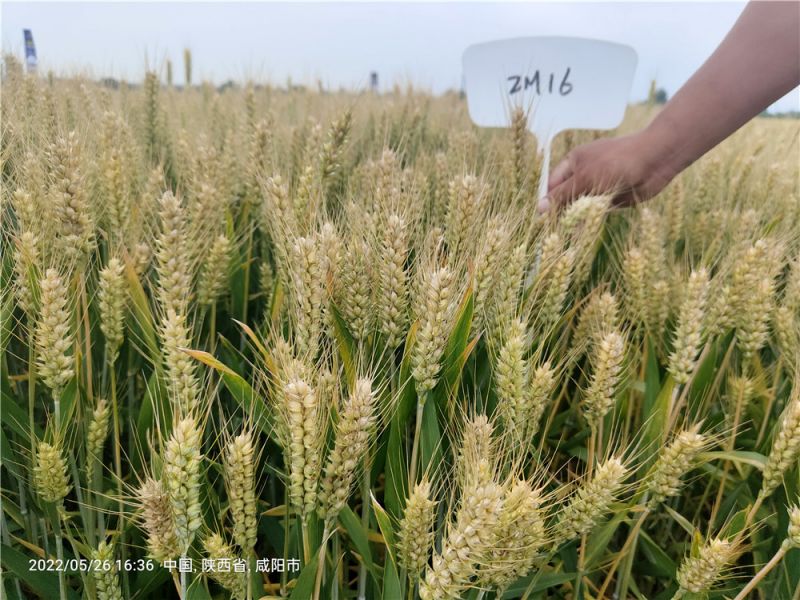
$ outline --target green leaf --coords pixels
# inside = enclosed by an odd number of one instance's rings
[[[0,465],[5,467],[21,482],[25,482],[27,478],[27,474],[22,470],[24,463],[16,455],[9,443],[7,434],[5,428],[0,428]]]
[[[248,583],[249,588],[253,593],[252,595],[256,598],[260,597],[259,590],[263,590],[263,575],[257,569],[257,557],[254,552],[253,554],[248,560],[249,564]]]
[[[394,528],[390,517],[377,500],[372,493],[370,493],[373,510],[377,522],[384,539],[387,553],[395,561],[394,550],[396,542]]]
[[[281,278],[277,277],[271,297],[270,310],[269,312],[271,325],[273,329],[279,330],[280,316],[285,294],[284,286]]]
[[[308,563],[302,570],[293,587],[290,597],[293,600],[308,600],[313,597],[314,588],[315,586],[317,566],[319,558],[319,550],[316,551]]]
[[[332,317],[334,338],[336,339],[340,357],[343,365],[348,386],[352,389],[355,383],[357,377],[355,360],[356,352],[356,343],[352,336],[337,307],[332,303],[330,303],[330,313]]]
[[[506,592],[502,595],[503,600],[508,600],[518,598],[524,593],[533,578],[537,576],[537,580],[531,591],[534,592],[539,592],[552,587],[558,586],[575,579],[577,573],[552,573],[554,572],[541,573],[534,571],[535,572],[519,580],[510,586]]]
[[[189,584],[186,595],[188,600],[213,600],[207,590],[202,577],[197,577]]]
[[[456,322],[448,340],[444,356],[443,367],[443,378],[447,386],[448,391],[454,390],[458,384],[464,364],[477,343],[477,339],[468,345],[468,339],[471,328],[474,302],[471,287],[465,294],[458,309]]]
[[[454,402],[463,369],[468,357],[477,344],[477,338],[468,344],[468,338],[471,328],[473,308],[472,291],[468,288],[463,297],[456,313],[454,326],[449,336],[442,359],[442,367],[439,379],[435,388],[429,392],[426,401],[426,405],[431,403],[431,399],[441,409],[448,419],[452,418],[456,406]]]
[[[240,327],[256,349],[258,350],[265,362],[271,374],[274,370],[274,366],[272,363],[272,359],[262,341],[252,328],[246,324],[233,318],[232,321]],[[238,352],[228,340],[224,337],[220,337],[220,342],[233,353]]]
[[[667,505],[662,503],[662,506],[666,511],[689,535],[693,535],[695,529],[693,525],[684,517],[679,513]]]
[[[418,322],[414,322],[409,329],[404,346],[404,353],[402,358],[398,376],[398,392],[397,405],[390,423],[386,454],[385,473],[386,478],[384,499],[387,509],[393,517],[397,518],[401,515],[406,495],[408,473],[405,446],[403,442],[407,426],[417,403],[417,396],[414,381],[411,375],[411,354],[415,341],[418,328]]]
[[[398,404],[395,416],[395,419],[402,425],[406,424],[416,405],[417,397],[415,385],[411,373],[412,369],[411,362],[412,349],[415,343],[418,326],[418,322],[415,322],[409,329],[405,343],[403,356],[400,367],[398,384],[399,392]]]
[[[77,378],[73,377],[68,383],[62,392],[60,404],[60,415],[61,423],[57,423],[58,427],[62,432],[70,427],[73,420],[73,414],[79,401],[80,395],[79,387]]]
[[[143,597],[147,597],[153,591],[171,579],[167,570],[162,568],[156,568],[152,571],[143,570],[137,573],[131,586],[134,591],[132,598]]]
[[[646,338],[646,359],[643,386],[643,404],[642,408],[643,418],[646,419],[654,413],[657,399],[662,386],[661,381],[656,349],[649,335]]]
[[[604,553],[608,550],[608,546],[617,529],[625,518],[626,514],[624,511],[620,511],[612,518],[601,526],[596,527],[587,541],[586,566],[588,570],[603,560]]]
[[[673,391],[676,389],[675,382],[672,377],[668,375],[655,400],[643,416],[645,420],[644,431],[644,450],[651,455],[650,459],[644,462],[644,466],[649,467],[657,457],[657,449],[661,447],[669,433],[668,428]]]
[[[33,570],[29,570],[29,557],[4,544],[0,548],[0,562],[5,570],[15,575],[20,581],[24,588],[28,588],[44,599],[55,599],[60,597],[58,577],[57,573],[53,572]],[[71,600],[78,600],[78,595],[68,587],[66,591],[67,598]]]
[[[442,458],[441,450],[442,440],[441,430],[439,425],[437,405],[429,400],[424,405],[423,411],[419,453],[420,457],[420,467],[419,473],[424,474],[435,470]]]
[[[146,462],[146,458],[140,455],[143,453],[147,454],[148,442],[148,432],[153,426],[154,420],[157,416],[164,435],[168,434],[171,429],[171,407],[161,374],[161,368],[157,367],[148,379],[137,418],[136,432],[138,440],[132,461],[138,471]]]
[[[403,590],[393,558],[387,554],[384,567],[382,597],[383,600],[395,600],[403,598]]]
[[[406,422],[401,422],[397,419],[391,419],[385,466],[385,486],[384,499],[387,508],[393,517],[399,518],[402,513],[402,509],[406,494],[408,474],[407,469],[407,463],[405,459],[405,450],[402,439],[402,433]]]
[[[666,554],[659,544],[655,543],[649,535],[640,529],[639,536],[641,543],[641,549],[648,562],[655,568],[660,576],[673,578],[677,570],[677,566],[673,560]]]
[[[149,356],[153,364],[158,364],[160,360],[160,351],[158,345],[155,327],[155,322],[147,296],[142,286],[139,278],[131,261],[126,261],[125,270],[130,301],[128,305],[140,340],[148,350]]]
[[[738,536],[746,527],[747,517],[751,507],[749,506],[734,514],[728,521],[722,531],[722,535],[731,538]]]
[[[274,432],[272,417],[264,400],[253,390],[252,386],[237,373],[207,352],[197,350],[183,349],[187,354],[218,372],[225,387],[243,410],[245,414],[251,417],[258,428],[268,436],[273,436]]]
[[[695,529],[692,533],[692,538],[690,550],[690,556],[693,558],[699,558],[701,548],[704,546],[705,540],[702,533],[698,530]]]
[[[767,462],[767,457],[757,452],[747,451],[708,451],[700,454],[699,458],[703,460],[713,460],[717,459],[726,460],[738,463],[746,464],[754,467],[762,472]]]
[[[704,358],[696,367],[691,382],[687,400],[690,418],[694,420],[705,416],[706,401],[712,391],[711,389],[725,368],[724,364],[718,365],[721,348],[725,348],[731,341],[725,338],[709,345]]]
[[[339,514],[339,521],[342,525],[356,548],[368,570],[373,573],[375,572],[375,567],[372,560],[371,550],[369,544],[368,533],[363,527],[359,518],[355,514],[346,504]]]
[[[28,425],[28,415],[26,409],[21,406],[17,401],[15,396],[11,394],[9,389],[4,385],[0,394],[0,420],[5,427],[26,439],[29,438]],[[42,438],[43,432],[37,424],[34,424],[34,432],[38,440]]]

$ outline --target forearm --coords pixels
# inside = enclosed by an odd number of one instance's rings
[[[676,174],[685,168],[800,83],[800,42],[797,35],[800,30],[800,2],[752,2],[745,9],[736,24],[709,59],[676,94],[647,128],[646,135],[658,147],[653,149],[664,167]]]

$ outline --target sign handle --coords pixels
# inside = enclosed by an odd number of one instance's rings
[[[551,153],[551,138],[549,138],[544,141],[542,148],[542,161],[539,181],[538,198],[540,200],[546,196],[548,191],[548,187]]]

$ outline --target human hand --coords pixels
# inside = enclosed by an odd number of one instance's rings
[[[612,194],[612,204],[616,206],[628,206],[651,198],[664,188],[678,172],[671,164],[669,153],[663,151],[663,146],[648,129],[620,138],[598,140],[575,148],[555,167],[550,176],[547,196],[539,202],[538,212],[546,212],[552,208],[561,209],[580,196],[591,194]]]

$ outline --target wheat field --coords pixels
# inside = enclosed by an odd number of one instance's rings
[[[539,166],[523,112],[513,113],[510,129],[476,129],[457,93],[436,97],[408,87],[380,95],[246,84],[218,90],[207,84],[177,90],[150,72],[142,84],[101,85],[86,78],[25,75],[15,58],[7,56],[2,101],[2,506],[0,528],[3,598],[116,599],[541,599],[800,598],[800,204],[798,120],[756,119],[674,180],[656,199],[636,208],[614,209],[608,196],[585,196],[557,215],[535,211]],[[555,158],[600,133],[567,132],[555,141]],[[623,131],[644,125],[657,106],[630,106]]]

